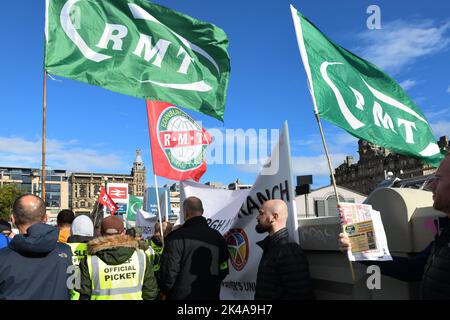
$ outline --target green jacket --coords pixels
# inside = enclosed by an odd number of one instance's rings
[[[150,245],[155,253],[153,264],[154,265],[153,269],[155,273],[159,272],[160,268],[160,259],[163,252],[163,247],[160,238],[156,237],[152,237],[152,238],[150,241]]]
[[[108,265],[120,265],[129,259],[133,255],[134,251],[139,249],[138,242],[129,236],[115,235],[114,236],[100,237],[90,241],[88,244],[88,253],[91,255],[95,255]],[[158,294],[158,288],[155,276],[153,270],[153,265],[151,259],[147,256],[147,265],[144,276],[144,280],[142,290],[142,296],[143,300],[153,300],[157,298]],[[80,300],[90,300],[92,290],[91,285],[91,281],[87,264],[87,259],[80,260],[80,272],[81,276],[80,281],[80,289],[76,289],[80,294]]]

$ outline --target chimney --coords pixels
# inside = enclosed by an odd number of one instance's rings
[[[346,156],[346,163],[349,168],[353,163],[353,156]]]
[[[448,150],[449,148],[449,142],[447,136],[441,136],[438,142],[438,145],[441,150]]]

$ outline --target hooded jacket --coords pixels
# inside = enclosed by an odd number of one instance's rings
[[[88,236],[71,235],[67,240],[67,243],[87,243],[92,240],[93,240],[94,237]]]
[[[9,237],[6,236],[2,234],[0,234],[0,249],[7,247],[10,241]]]
[[[68,269],[72,264],[71,259],[72,254],[69,246],[57,242],[58,238],[58,229],[42,223],[30,226],[25,235],[16,235],[10,242],[8,247],[0,250],[0,299],[25,300],[69,300],[69,291],[66,283],[69,276]]]
[[[139,250],[139,246],[138,241],[129,236],[119,235],[110,236],[95,238],[88,243],[88,251],[89,255],[95,255],[108,265],[119,265],[125,263],[133,254],[135,250]],[[158,294],[158,289],[155,277],[153,271],[153,266],[149,258],[146,255],[147,265],[144,276],[144,280],[142,288],[142,296],[143,300],[155,300]],[[80,272],[81,276],[80,283],[80,289],[76,291],[80,292],[80,300],[90,300],[92,291],[91,282],[86,258],[80,261]]]

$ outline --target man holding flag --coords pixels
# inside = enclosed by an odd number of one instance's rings
[[[426,118],[395,80],[391,78],[371,63],[355,55],[331,41],[305,17],[291,5],[291,10],[300,51],[313,101],[315,114],[321,130],[320,117],[321,117],[344,129],[352,135],[392,150],[403,155],[419,158],[431,165],[439,168],[432,186],[434,202],[434,208],[450,215],[450,206],[448,195],[450,191],[450,157],[445,159],[439,148]],[[395,258],[393,262],[380,262],[370,261],[371,264],[379,264],[385,274],[406,281],[418,281],[422,279],[422,298],[427,299],[450,299],[450,230],[447,224],[441,234],[421,253],[413,259]],[[341,232],[339,241],[343,250],[350,250],[349,236]],[[330,165],[331,176],[335,186],[333,173]],[[322,134],[325,150],[326,145]]]
[[[370,263],[380,267],[383,274],[393,277],[399,280],[408,282],[421,281],[421,298],[427,300],[450,300],[450,222],[446,217],[444,226],[437,236],[435,240],[431,243],[421,252],[412,258],[397,257],[391,262],[383,262],[369,261]],[[431,186],[434,200],[433,208],[446,214],[450,219],[450,200],[449,196],[450,190],[450,157],[448,154],[436,172],[436,177]],[[340,233],[339,243],[343,251],[351,250],[350,242],[347,234]]]

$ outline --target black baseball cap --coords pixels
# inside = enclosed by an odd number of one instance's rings
[[[0,219],[0,233],[4,231],[10,231],[11,233],[11,226],[7,221],[3,220]]]

